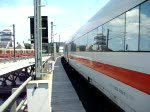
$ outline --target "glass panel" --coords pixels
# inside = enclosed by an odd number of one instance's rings
[[[110,24],[109,22],[104,25],[103,26],[103,32],[102,37],[103,35],[106,39],[106,45],[103,45],[100,47],[101,51],[113,51],[111,50],[113,49],[109,48],[108,43],[110,37],[109,36],[109,30],[111,29]]]
[[[141,21],[140,26],[140,51],[150,51],[150,1],[148,1],[143,4],[141,6],[140,19],[141,17],[140,23]]]
[[[80,45],[80,38],[78,38],[75,40],[76,46],[76,51],[80,51],[79,47]]]
[[[138,44],[139,30],[139,7],[137,7],[131,10],[126,13],[126,30],[125,45],[125,50],[128,51],[138,51]]]
[[[98,28],[98,34],[102,33],[102,26],[101,26],[99,27]]]
[[[0,50],[0,54],[2,54],[2,52],[4,51]]]
[[[85,34],[84,36],[85,42],[85,46],[86,46],[85,50],[88,51],[88,34]]]
[[[94,42],[93,49],[96,51],[102,51],[101,47],[102,47],[103,44],[107,44],[105,43],[103,43],[103,39],[107,39],[102,37],[104,37],[102,33],[102,26],[101,26],[97,28],[97,34],[94,38]]]
[[[86,37],[84,36],[83,35],[80,39],[80,46],[79,47],[80,51],[85,51],[86,49]]]
[[[109,33],[108,31],[106,32],[110,34],[107,34],[108,36],[108,48],[113,51],[124,51],[124,44],[125,30],[125,14],[122,15],[114,19],[108,23],[109,27]]]
[[[94,44],[94,38],[97,34],[97,29],[94,30],[88,33],[88,42],[87,47],[88,51],[95,51]]]
[[[76,44],[73,40],[71,43],[71,51],[76,51]]]
[[[8,50],[7,49],[6,54],[10,54],[10,51]]]
[[[124,45],[125,29],[125,14],[122,15],[112,20],[104,25],[103,26],[103,36],[107,39],[102,40],[105,41],[106,41],[106,45],[101,46],[102,51],[124,51]]]

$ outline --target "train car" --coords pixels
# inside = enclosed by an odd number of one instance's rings
[[[0,58],[3,58],[5,53],[5,50],[2,48],[0,48]]]
[[[30,56],[34,56],[34,49],[15,49],[15,56],[17,57]],[[14,49],[10,49],[0,48],[0,58],[3,58],[14,57]]]
[[[65,47],[65,57],[69,64],[81,74],[85,78],[102,92],[111,100],[125,111],[128,112],[150,112],[150,0],[110,0],[102,9],[83,26],[77,31],[67,43]]]

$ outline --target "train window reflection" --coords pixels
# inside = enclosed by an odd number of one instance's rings
[[[125,45],[126,46],[125,49],[127,51],[138,51],[138,44],[139,30],[139,7],[137,7],[131,10],[126,13],[126,30]]]
[[[145,3],[141,5],[140,20],[140,51],[150,51],[150,32],[149,34],[150,30],[150,1],[149,1],[145,2]]]
[[[107,37],[106,38],[106,46],[104,46],[102,47],[102,51],[112,51],[112,49],[108,47],[109,33],[110,27],[110,23],[109,22],[104,25],[103,26],[103,36]]]
[[[124,51],[124,44],[125,30],[125,14],[122,15],[116,18],[109,22],[109,34],[107,34],[108,38],[108,48],[112,50],[113,51]]]
[[[73,40],[71,43],[71,51],[76,51],[76,44]]]
[[[76,51],[78,51],[79,53],[80,49],[79,50],[80,42],[80,38],[79,38],[75,40],[76,42]]]
[[[103,33],[98,33],[94,38],[94,42],[93,49],[96,51],[106,51],[106,36],[103,35]]]
[[[95,51],[94,46],[94,38],[97,34],[97,29],[96,29],[92,30],[92,31],[88,33],[88,43],[87,47],[88,51]]]
[[[85,36],[83,36],[80,38],[80,42],[79,49],[81,51],[85,51],[86,49],[86,40]]]
[[[101,26],[99,27],[98,28],[98,34],[102,33],[102,26]]]

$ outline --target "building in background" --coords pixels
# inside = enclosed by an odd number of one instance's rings
[[[12,42],[13,43],[12,37],[12,33],[11,30],[7,29],[2,30],[4,31],[0,31],[0,48],[12,48],[13,46]]]

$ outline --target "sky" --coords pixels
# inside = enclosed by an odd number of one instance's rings
[[[46,6],[41,8],[41,15],[44,16],[48,16],[48,28],[49,34],[48,32],[49,37],[48,38],[50,43],[51,30],[50,32],[51,28],[50,23],[53,22],[55,26],[54,26],[53,30],[54,37],[54,42],[59,41],[59,34],[60,36],[60,41],[63,42],[67,41],[71,36],[72,35],[82,26],[104,6],[109,0],[41,0],[41,4]],[[15,32],[16,42],[23,43],[23,40],[26,44],[31,42],[27,40],[30,39],[30,19],[27,17],[35,15],[34,14],[34,10],[33,1],[35,0],[0,0],[0,32],[4,29],[8,29],[12,30],[12,24],[15,24]]]

